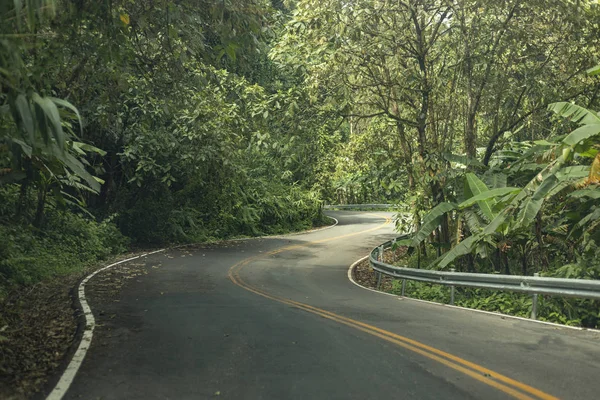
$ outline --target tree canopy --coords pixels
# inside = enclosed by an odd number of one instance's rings
[[[22,260],[36,256],[22,243],[33,243],[66,225],[91,227],[114,250],[129,240],[140,245],[170,242],[185,242],[301,229],[322,222],[321,203],[388,201],[412,216],[411,229],[417,232],[408,244],[434,268],[456,267],[470,271],[530,274],[537,271],[563,276],[596,277],[600,275],[599,230],[599,71],[600,6],[595,1],[567,0],[351,0],[173,0],[113,1],[22,0],[0,4],[0,226],[2,237],[0,272],[6,282],[30,282],[43,275]]]

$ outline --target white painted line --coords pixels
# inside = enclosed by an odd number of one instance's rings
[[[73,381],[86,355],[91,343],[95,326],[95,319],[85,296],[85,284],[96,275],[101,272],[118,265],[127,262],[163,251],[166,249],[159,250],[133,257],[114,263],[97,270],[86,277],[82,280],[78,288],[78,298],[86,320],[86,326],[78,347],[70,362],[56,385],[45,400],[61,400],[66,393]]]
[[[95,319],[85,296],[85,286],[87,282],[99,273],[120,264],[157,253],[165,251],[167,249],[160,249],[114,263],[97,270],[86,277],[82,280],[78,288],[78,298],[86,320],[86,326],[79,345],[71,360],[54,388],[46,398],[46,400],[61,400],[66,393],[73,381],[86,355],[91,343],[95,326]],[[331,228],[337,225],[340,222],[335,218],[327,216],[335,221],[334,224],[324,227],[306,231],[293,233],[285,236],[295,235],[319,231]],[[258,239],[256,238],[241,238],[237,239],[224,240],[227,241]],[[194,244],[185,244],[178,246],[172,247],[172,249],[188,246]]]
[[[440,306],[485,314],[502,317],[500,318],[506,319],[506,318],[519,320],[532,323],[536,323],[546,325],[562,328],[573,329],[573,330],[594,332],[600,334],[600,330],[595,329],[578,327],[559,324],[546,321],[535,320],[527,318],[500,313],[452,305],[407,297],[400,296],[366,287],[355,281],[353,274],[354,270],[358,264],[368,258],[370,256],[365,256],[352,264],[348,270],[348,278],[352,283],[361,288],[376,293],[391,296],[396,298],[399,300],[406,300]]]
[[[401,297],[391,293],[384,292],[366,287],[362,285],[355,281],[353,274],[354,270],[358,264],[366,259],[370,256],[366,256],[358,260],[351,265],[348,270],[348,279],[355,285],[363,289],[380,294],[382,294],[390,296],[401,299]]]

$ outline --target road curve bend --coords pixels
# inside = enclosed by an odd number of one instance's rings
[[[93,341],[79,371],[64,398],[71,399],[427,399],[516,399],[597,398],[600,388],[600,336],[595,332],[573,330],[408,300],[364,290],[347,280],[347,267],[377,245],[394,236],[390,213],[342,212],[329,212],[340,224],[330,229],[288,236],[242,240],[219,245],[185,248],[152,255],[143,260],[143,273],[131,274],[122,290],[111,297],[94,288],[96,277],[90,281],[91,293],[88,300],[98,322]]]

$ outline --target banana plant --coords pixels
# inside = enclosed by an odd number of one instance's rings
[[[522,235],[526,231],[530,230],[544,205],[567,189],[576,186],[587,188],[572,193],[570,197],[582,199],[596,199],[600,197],[598,186],[600,182],[600,154],[598,150],[600,142],[600,117],[598,113],[570,103],[551,103],[549,110],[579,125],[575,130],[560,140],[539,142],[527,149],[512,167],[519,170],[525,165],[532,164],[531,170],[536,174],[522,187],[502,187],[504,173],[491,180],[501,187],[490,188],[474,173],[465,173],[464,200],[459,203],[448,202],[439,204],[426,215],[419,230],[409,243],[414,248],[427,239],[438,226],[442,218],[449,212],[457,213],[457,220],[466,222],[472,235],[462,240],[458,231],[455,246],[434,263],[433,267],[444,268],[451,264],[459,257],[476,251],[481,254],[485,244],[494,244],[503,238]],[[575,234],[588,237],[599,225],[600,210],[596,205],[592,205],[587,212],[583,211],[579,222],[572,226],[569,237]],[[594,158],[591,165],[580,164],[590,157]]]
[[[448,213],[454,211],[459,213],[457,219],[464,219],[471,231],[480,231],[485,222],[490,223],[498,216],[498,212],[494,210],[499,201],[505,201],[508,196],[513,196],[522,189],[514,187],[502,187],[489,189],[483,181],[473,173],[466,173],[464,180],[464,191],[466,199],[460,203],[446,202],[440,203],[429,212],[424,218],[421,227],[413,237],[410,243],[410,247],[416,247],[429,237],[439,225],[442,218]],[[479,212],[474,214],[472,208],[476,205]],[[460,238],[456,240],[459,242]],[[465,246],[464,243],[461,248]],[[449,254],[454,250],[453,248]]]

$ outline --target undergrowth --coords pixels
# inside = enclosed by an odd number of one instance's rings
[[[537,316],[539,320],[573,326],[577,326],[600,329],[600,301],[585,299],[565,298],[543,295],[539,295]],[[527,294],[490,290],[477,288],[455,287],[455,305],[463,307],[528,318],[531,314],[532,308],[532,296]],[[450,288],[446,286],[406,280],[405,295],[409,297],[446,304],[450,303]],[[394,263],[397,265],[418,268],[420,258],[421,268],[425,268],[435,257],[435,249],[431,246],[427,251],[428,257],[419,256],[415,253],[409,254],[403,252],[403,256]],[[397,295],[401,295],[401,280],[394,280],[390,292]],[[583,274],[576,274],[577,270],[570,270],[570,278],[586,278]],[[561,276],[564,271],[558,270],[553,272],[546,272],[546,276]]]
[[[80,272],[86,267],[128,250],[131,244],[138,246],[164,246],[177,243],[198,243],[244,236],[255,236],[299,231],[329,224],[330,220],[321,213],[321,204],[314,193],[298,188],[270,183],[263,186],[258,185],[252,198],[241,199],[221,193],[209,202],[198,202],[200,196],[206,196],[206,192],[183,191],[174,195],[162,190],[150,191],[144,196],[134,196],[124,199],[121,205],[123,210],[99,222],[90,214],[50,201],[46,208],[42,226],[35,227],[31,220],[34,210],[26,209],[17,217],[19,194],[16,185],[6,185],[0,192],[0,301],[12,290],[33,285],[47,279]]]
[[[52,212],[47,215],[47,229],[41,230],[26,224],[0,224],[0,299],[11,289],[21,286],[29,286],[45,279],[81,271],[85,267],[114,255],[127,251],[128,241],[111,222],[103,222],[99,223],[79,215],[61,212]]]

